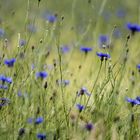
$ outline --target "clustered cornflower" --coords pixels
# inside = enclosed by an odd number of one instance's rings
[[[14,58],[10,59],[6,59],[4,62],[4,64],[8,66],[9,67],[13,67],[15,62],[16,62],[16,59]]]

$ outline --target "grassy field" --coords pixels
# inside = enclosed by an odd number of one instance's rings
[[[133,1],[127,0],[42,0],[0,0],[0,140],[34,140],[38,139],[43,140],[140,140],[140,111],[139,107],[140,103],[140,50],[139,46],[140,40],[140,0]]]

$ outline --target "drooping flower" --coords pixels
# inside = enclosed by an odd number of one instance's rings
[[[7,98],[0,98],[0,107],[2,107],[8,105],[10,102],[11,101]]]
[[[39,124],[43,122],[44,118],[43,120],[43,117],[39,117],[35,120],[35,124]]]
[[[90,47],[81,46],[80,49],[80,50],[86,54],[91,51],[94,50]]]
[[[140,32],[140,25],[133,23],[127,23],[127,27],[131,32],[133,36],[136,32]]]
[[[9,67],[13,67],[15,62],[16,62],[16,59],[14,58],[10,59],[6,59],[4,62],[4,64],[8,66]]]
[[[86,123],[85,128],[87,129],[85,130],[91,131],[93,128],[93,124],[91,123]]]
[[[80,96],[86,94],[88,96],[90,96],[91,95],[85,87],[82,87],[78,93],[77,95]]]
[[[4,30],[0,28],[0,37],[3,37],[5,32],[4,31]]]
[[[100,56],[100,58],[102,62],[104,59],[106,60],[110,58],[110,55],[106,53],[98,52],[96,53],[99,58]]]
[[[99,41],[99,47],[104,48],[108,47],[109,43],[109,37],[106,35],[100,35],[99,38],[98,43]]]
[[[37,136],[38,139],[42,140],[46,140],[46,134],[40,133],[38,133]]]
[[[48,75],[48,73],[44,71],[40,71],[42,72],[37,72],[36,75],[37,78],[39,78],[43,79],[47,77]]]
[[[83,111],[85,107],[83,105],[79,104],[76,105],[76,106],[80,113],[81,111],[82,113],[82,109]]]

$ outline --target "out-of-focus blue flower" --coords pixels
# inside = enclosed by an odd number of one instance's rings
[[[133,36],[135,33],[136,32],[140,32],[140,25],[133,23],[127,23],[127,27],[131,32]]]
[[[82,87],[78,93],[77,95],[80,96],[85,94],[89,96],[91,95],[85,87]]]
[[[28,118],[27,122],[29,123],[33,123],[34,118],[33,120],[33,118]]]
[[[61,80],[56,80],[56,83],[59,85],[63,84],[65,86],[69,85],[70,81],[68,80],[62,80],[62,83]]]
[[[6,85],[0,85],[0,89],[8,89],[8,86]]]
[[[11,101],[7,98],[0,98],[0,107],[8,105],[10,102]]]
[[[132,106],[136,105],[140,105],[140,102],[139,97],[135,99],[132,99],[128,97],[126,97],[126,101],[130,103],[131,103]]]
[[[48,73],[44,71],[40,71],[42,72],[37,72],[36,75],[37,78],[39,78],[43,79],[47,77],[48,75]]]
[[[35,124],[39,124],[43,122],[44,118],[43,120],[43,117],[39,117],[35,120]]]
[[[13,67],[15,62],[16,62],[16,59],[14,58],[10,59],[6,59],[4,62],[4,64],[8,66],[9,67]]]
[[[124,18],[126,16],[126,12],[124,8],[120,7],[122,8],[118,8],[116,12],[117,17],[122,18]]]
[[[62,46],[61,49],[62,53],[68,53],[70,50],[70,48],[66,45]]]
[[[57,16],[53,14],[48,14],[50,13],[46,12],[43,14],[43,17],[44,19],[49,21],[51,23],[55,23],[53,22],[57,21]]]
[[[27,30],[32,33],[35,33],[37,30],[35,26],[36,25],[30,24],[27,26]]]
[[[81,46],[80,49],[81,51],[87,54],[89,52],[93,50],[91,47],[89,47]]]
[[[22,47],[26,45],[26,41],[24,39],[20,39],[19,42],[19,46]]]
[[[82,110],[84,110],[85,107],[83,106],[84,105],[78,104],[76,106],[80,113]]]
[[[5,75],[0,75],[0,82],[1,80],[3,84],[4,83],[6,82],[11,84],[12,82],[12,78],[4,76]]]
[[[110,56],[110,55],[105,53],[99,52],[95,53],[97,54],[97,56],[101,58],[101,60],[107,59],[106,60],[111,57]]]
[[[3,37],[5,32],[4,31],[4,30],[0,28],[0,37]]]
[[[119,28],[116,28],[113,33],[113,36],[116,38],[120,38],[121,36],[121,32]]]
[[[99,38],[98,43],[99,41],[99,46],[102,48],[104,48],[108,46],[109,44],[109,37],[106,35],[100,35]]]
[[[138,70],[140,70],[140,64],[137,65]]]
[[[37,136],[38,139],[42,140],[46,140],[46,134],[38,133]]]
[[[91,123],[87,123],[85,126],[86,130],[91,131],[93,128],[93,124]]]

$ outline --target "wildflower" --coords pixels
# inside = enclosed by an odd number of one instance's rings
[[[14,58],[10,59],[6,59],[4,62],[4,64],[8,66],[9,67],[13,67],[15,62],[16,62],[16,59]]]
[[[91,123],[86,123],[85,128],[87,129],[85,130],[91,131],[93,128],[93,124]]]
[[[140,32],[140,25],[132,23],[127,23],[127,27],[131,32],[133,36],[136,32]]]
[[[109,44],[109,37],[106,35],[100,35],[99,38],[98,42],[99,40],[99,46],[102,48],[104,48],[108,46]]]
[[[83,106],[84,105],[78,104],[76,106],[80,113],[82,110],[84,110],[85,107]]]
[[[8,86],[6,85],[0,85],[0,89],[8,89]]]
[[[91,51],[92,51],[92,48],[88,47],[81,46],[80,49],[80,50],[86,54]]]
[[[33,118],[28,118],[27,122],[30,123],[34,122],[33,121]]]
[[[82,87],[78,93],[78,96],[86,94],[86,95],[90,96],[91,95],[85,87]]]
[[[38,139],[42,140],[46,140],[46,134],[38,133],[37,136]]]
[[[10,103],[10,100],[7,98],[0,98],[0,107],[1,107],[5,106]]]
[[[116,12],[117,17],[122,18],[124,18],[126,14],[126,12],[124,8],[118,8]]]
[[[35,124],[39,124],[43,122],[43,117],[39,117],[35,120]]]
[[[37,78],[39,78],[43,79],[47,77],[48,76],[47,72],[43,71],[39,72],[37,72],[36,75]]]
[[[126,97],[126,101],[130,103],[131,103],[132,106],[136,105],[140,105],[140,97],[136,97],[136,99],[133,99]]]
[[[0,28],[0,37],[3,37],[5,32],[4,31],[4,30]]]
[[[140,64],[139,65],[138,63],[137,68],[140,72]]]
[[[43,17],[44,19],[49,21],[50,23],[54,23],[57,19],[57,15],[46,13],[44,13]]]
[[[12,82],[12,78],[4,76],[5,75],[0,75],[0,82],[1,80],[3,84],[4,83],[6,82],[11,84]]]
[[[97,56],[101,58],[101,62],[102,61],[105,59],[106,60],[111,57],[110,56],[110,55],[105,53],[99,52],[95,53],[97,54]]]
[[[20,39],[19,44],[20,47],[22,47],[26,45],[26,41],[24,39]]]
[[[62,46],[61,49],[62,53],[68,53],[70,50],[70,48],[66,45]]]

